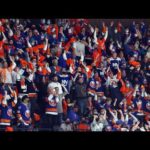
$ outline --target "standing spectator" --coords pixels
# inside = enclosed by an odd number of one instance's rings
[[[5,130],[7,126],[8,127],[12,127],[13,113],[13,109],[17,103],[17,96],[15,91],[12,91],[12,90],[9,86],[9,88],[11,91],[11,93],[9,94],[5,89],[3,97],[1,94],[0,105],[0,124],[1,128]]]
[[[75,85],[76,99],[77,104],[79,107],[81,115],[84,115],[86,113],[87,101],[87,94],[86,90],[87,86],[85,82],[84,84],[84,81],[82,77],[81,76],[78,80],[77,84]]]
[[[51,88],[56,88],[57,86],[58,90],[58,94],[62,94],[63,93],[61,85],[58,81],[58,77],[55,73],[52,78],[52,82],[48,84],[48,89]]]
[[[22,97],[22,101],[18,106],[17,114],[18,118],[18,127],[23,131],[29,131],[29,130],[31,126],[32,121],[31,116],[29,102],[29,97],[25,95],[25,96]]]
[[[47,125],[46,125],[49,130],[52,131],[53,131],[57,124],[57,119],[58,115],[57,104],[59,101],[58,94],[59,94],[57,90],[54,88],[50,88],[49,91],[49,93],[46,99],[45,113],[46,117]]]

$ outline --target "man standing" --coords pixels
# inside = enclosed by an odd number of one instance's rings
[[[84,115],[86,111],[87,99],[87,85],[88,84],[84,83],[84,81],[83,77],[80,77],[78,80],[77,84],[75,86],[75,92],[77,104],[79,107],[81,115]]]
[[[29,97],[26,95],[22,97],[22,101],[18,106],[17,114],[18,118],[18,127],[21,128],[22,131],[28,131],[31,125],[31,120],[32,122],[31,117],[31,116],[29,104]]]
[[[57,124],[58,112],[57,105],[59,101],[58,95],[58,91],[56,89],[58,88],[53,88],[49,89],[49,94],[47,98],[46,99],[45,114],[46,114],[47,128],[49,128],[51,132],[52,131],[53,131]]]

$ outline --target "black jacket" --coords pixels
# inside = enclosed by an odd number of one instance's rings
[[[77,83],[75,86],[75,95],[77,99],[81,98],[84,99],[82,98],[87,98],[87,86],[84,82],[83,84]]]

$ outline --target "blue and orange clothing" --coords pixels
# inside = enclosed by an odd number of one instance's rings
[[[119,58],[110,58],[110,68],[113,70],[117,70],[117,66],[120,66],[121,62],[121,59]]]
[[[120,89],[120,93],[121,91],[123,95],[124,94],[127,101],[127,105],[131,105],[132,102],[134,89],[129,87],[126,87],[126,86],[123,80],[120,80],[120,81],[122,85]]]
[[[12,104],[5,105],[1,104],[0,107],[0,125],[4,125],[9,126],[11,125],[11,122],[13,114],[12,112],[13,112]]]
[[[57,115],[58,113],[57,109],[57,105],[58,99],[57,98],[59,97],[53,96],[51,95],[50,101],[48,96],[48,100],[47,98],[46,100],[45,112],[46,114],[50,114]]]
[[[104,89],[101,85],[99,88],[95,89],[95,92],[98,94],[104,94]]]
[[[23,103],[21,103],[18,105],[17,116],[18,114],[18,119],[22,118],[23,122],[23,124],[27,126],[31,124],[31,117],[30,110],[28,105]]]

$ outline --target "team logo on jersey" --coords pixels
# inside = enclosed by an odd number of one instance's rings
[[[10,118],[12,115],[12,109],[9,108],[7,111],[7,114]]]
[[[95,82],[93,81],[90,82],[90,87],[95,88]]]
[[[28,119],[30,116],[30,111],[28,110],[25,111],[25,115]]]
[[[118,63],[114,63],[112,65],[115,69],[116,67],[117,69]]]
[[[149,111],[150,109],[150,103],[149,101],[146,105],[146,107]]]
[[[54,107],[55,105],[56,107],[56,102],[54,101],[50,101],[49,104],[50,105]]]
[[[66,87],[68,83],[68,81],[67,80],[62,80],[62,85],[63,83]]]

